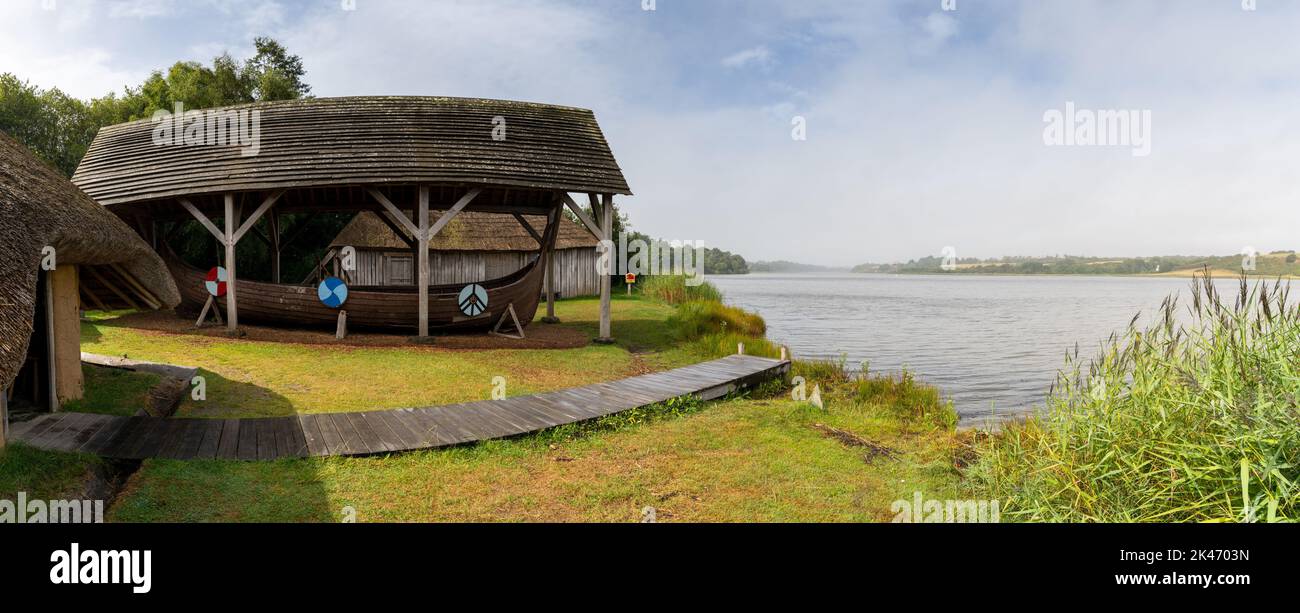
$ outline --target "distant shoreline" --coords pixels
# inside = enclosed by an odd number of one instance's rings
[[[1157,273],[1028,273],[983,271],[979,272],[909,271],[883,271],[857,272],[845,270],[837,271],[752,271],[748,273],[710,274],[709,276],[780,275],[824,275],[828,274],[849,275],[912,276],[995,277],[1090,277],[1113,278],[1119,277],[1132,278],[1174,279],[1181,278],[1189,279],[1202,272],[1201,268]],[[1299,275],[1273,275],[1257,273],[1248,273],[1246,278],[1269,280],[1279,279],[1290,280],[1300,279]],[[1210,269],[1211,274],[1214,279],[1239,278],[1241,273],[1224,269]]]

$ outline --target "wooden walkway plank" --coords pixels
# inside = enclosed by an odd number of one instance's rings
[[[205,421],[201,440],[193,456],[196,459],[215,459],[218,455],[224,423],[224,420],[209,419]]]
[[[791,363],[752,356],[734,356],[681,368],[541,394],[433,407],[266,418],[216,420],[110,416],[74,413],[47,414],[11,429],[14,440],[45,449],[95,453],[109,458],[144,459],[156,457],[171,459],[268,460],[314,456],[356,456],[441,447],[523,434],[596,418],[689,395],[712,399],[788,372]]]
[[[321,433],[317,417],[314,415],[299,415],[298,418],[308,452],[312,456],[320,457],[330,455],[330,450]]]
[[[223,420],[223,427],[219,441],[216,457],[220,459],[239,459],[240,425],[240,420],[234,419]]]

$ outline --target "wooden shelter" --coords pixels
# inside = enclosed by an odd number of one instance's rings
[[[282,214],[330,211],[371,211],[412,249],[419,288],[431,286],[430,245],[462,211],[506,215],[520,223],[527,215],[547,218],[547,231],[560,222],[566,205],[598,239],[611,238],[614,196],[631,193],[591,110],[500,100],[422,97],[352,97],[252,104],[213,111],[223,121],[242,113],[254,125],[255,147],[203,137],[213,121],[185,133],[195,135],[195,145],[158,144],[155,121],[143,120],[101,129],[72,181],[151,239],[192,215],[225,247],[228,276],[227,325],[235,333],[239,324],[240,284],[234,265],[238,243],[251,234],[268,243],[275,259],[294,232],[278,223]],[[430,289],[420,289],[413,319],[420,337],[428,337],[430,327]],[[601,320],[598,341],[610,341],[608,275],[601,278]],[[544,269],[553,266],[552,247],[544,239],[537,258]],[[573,194],[587,197],[593,216],[577,205]],[[272,265],[271,278],[279,283],[278,266]]]
[[[80,343],[80,311],[84,308],[171,308],[179,302],[179,295],[160,258],[130,228],[7,135],[0,133],[0,289],[0,427],[0,447],[7,438],[9,405],[22,402],[38,409],[58,410],[62,402],[83,397]]]
[[[542,216],[525,216],[523,224],[509,216],[465,212],[458,216],[430,242],[431,285],[461,284],[510,275],[530,265],[541,247],[539,240],[548,220]],[[334,274],[353,284],[364,286],[402,286],[415,284],[414,265],[415,254],[407,243],[374,212],[362,211],[333,240],[325,257],[325,264],[332,264]],[[565,218],[560,222],[553,253],[554,264],[546,274],[555,274],[554,284],[548,283],[558,297],[599,296],[599,277],[597,273],[598,241],[593,234],[581,225]],[[340,256],[349,247],[355,250],[355,256],[349,264],[351,271],[344,267]]]

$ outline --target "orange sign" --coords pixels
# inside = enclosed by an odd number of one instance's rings
[[[625,274],[625,282],[628,284],[635,284],[637,279],[637,275],[632,273]]]

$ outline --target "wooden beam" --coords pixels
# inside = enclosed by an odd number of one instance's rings
[[[237,296],[236,251],[237,240],[227,240],[225,244],[226,248],[227,291],[226,295],[227,307],[227,328],[230,333],[236,333],[238,328]],[[233,194],[227,192],[224,196],[224,205],[225,237],[236,237],[237,217]]]
[[[599,334],[597,341],[603,343],[612,343],[611,326],[611,278],[610,273],[612,271],[604,271],[600,278],[600,311]],[[602,240],[607,240],[612,234],[612,225],[614,214],[613,196],[607,193],[603,198],[601,217],[602,221]],[[612,267],[617,254],[611,250],[608,255]]]
[[[432,227],[427,229],[426,243],[434,237],[443,229],[467,206],[483,191],[481,189],[475,188],[470,191],[445,212]]]
[[[120,277],[136,292],[151,309],[158,310],[162,308],[162,304],[160,300],[149,291],[124,269],[117,264],[111,264],[110,268]]]
[[[227,243],[226,234],[219,230],[214,223],[187,199],[180,199],[179,201],[184,208],[197,220],[215,236],[219,242],[223,245]]]
[[[542,245],[542,238],[521,214],[515,213],[512,215],[517,221],[539,245]]]
[[[429,331],[429,323],[428,319],[430,274],[429,251],[429,243],[431,236],[429,225],[429,208],[430,192],[428,186],[420,186],[418,197],[418,227],[414,233],[418,241],[417,249],[418,271],[418,337],[427,339]]]
[[[131,309],[140,309],[140,305],[127,294],[120,289],[110,280],[101,274],[95,266],[87,266],[83,269],[88,272],[98,281],[125,302]]]
[[[81,368],[80,331],[81,326],[78,305],[78,266],[61,265],[51,272],[50,287],[52,298],[52,308],[54,343],[55,392],[57,405],[61,406],[64,402],[81,399],[84,395],[84,382]]]
[[[543,323],[559,323],[559,319],[555,315],[555,288],[557,269],[554,259],[554,240],[547,246],[541,238],[537,236],[539,244],[543,244],[545,250],[544,271],[546,287],[545,286],[546,296],[547,314],[543,319]],[[566,223],[562,218],[563,205],[557,200],[548,218],[548,224]],[[555,233],[558,237],[558,228]],[[522,224],[523,219],[519,218]]]
[[[272,282],[278,284],[281,282],[281,255],[279,214],[277,210],[272,210],[270,215],[267,217],[271,252]]]
[[[568,193],[562,193],[561,198],[563,202],[579,219],[598,240],[605,240],[601,226],[596,224],[576,202],[572,198]]]
[[[249,234],[253,236],[259,240],[269,248],[273,247],[273,245],[270,236],[265,232],[258,228],[254,228]]]
[[[282,249],[290,245],[303,235],[308,227],[310,222],[317,216],[317,212],[310,212],[298,222],[290,232],[287,238],[281,242],[280,246]]]
[[[336,249],[329,249],[320,261],[298,285],[309,285],[313,277],[320,271],[323,273],[326,266],[336,257],[337,251]]]
[[[389,229],[411,249],[414,250],[417,246],[416,240],[410,236],[404,227],[393,221],[389,212],[385,210],[378,210],[374,213]],[[403,214],[402,219],[406,219]]]
[[[78,284],[80,285],[79,289],[83,296],[90,299],[89,300],[95,307],[101,311],[109,311],[107,307],[88,287],[83,284]]]
[[[383,193],[374,188],[370,188],[368,191],[375,200],[382,206],[390,212],[399,220],[412,236],[419,237],[422,229],[411,222],[402,211],[395,206]],[[427,194],[427,188],[420,188],[426,190]]]
[[[6,447],[9,430],[8,403],[8,391],[0,386],[0,451]]]
[[[48,391],[48,405],[50,412],[58,412],[60,408],[57,391],[57,368],[56,361],[57,345],[55,341],[54,277],[54,271],[47,271],[45,275],[45,281],[44,288],[45,292],[46,344],[46,360]]]
[[[269,194],[263,202],[243,223],[235,233],[232,242],[238,243],[242,238],[278,200],[284,194],[283,189]]]

